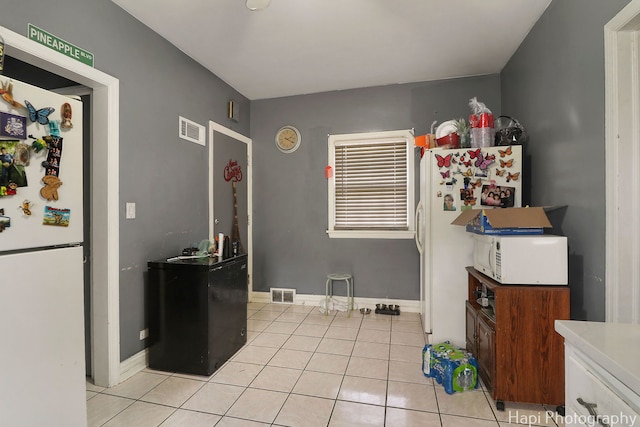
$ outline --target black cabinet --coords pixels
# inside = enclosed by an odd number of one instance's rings
[[[210,375],[239,350],[246,342],[248,284],[247,279],[247,254],[218,262],[208,258],[170,261],[153,261],[148,263],[149,273],[148,304],[149,326],[149,367],[153,369],[201,375]]]

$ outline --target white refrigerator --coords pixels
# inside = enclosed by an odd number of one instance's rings
[[[0,343],[0,426],[86,426],[83,277],[83,172],[82,103],[77,101],[0,75]]]
[[[462,210],[521,206],[522,190],[522,145],[492,147],[443,150],[439,149],[425,150],[420,162],[420,194],[416,212],[416,243],[420,256],[420,267],[421,311],[425,332],[430,334],[429,343],[437,343],[447,340],[458,346],[465,347],[465,302],[468,292],[466,267],[473,264],[472,252],[473,246],[472,234],[465,231],[465,227],[450,225]]]

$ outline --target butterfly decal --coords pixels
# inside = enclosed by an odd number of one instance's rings
[[[446,167],[450,167],[451,165],[452,154],[447,155],[446,157],[442,157],[441,155],[437,154],[435,154],[439,168]]]
[[[465,160],[467,159],[463,156],[461,156],[459,160],[460,163],[467,167],[470,167],[472,163],[472,161],[470,160]]]
[[[499,169],[496,169],[496,172],[497,176],[503,176],[506,170],[502,169],[503,170]]]
[[[468,153],[471,159],[475,159],[482,155],[481,153],[481,149],[476,149],[478,150],[468,150]]]
[[[513,159],[510,159],[507,161],[500,160],[500,164],[502,168],[508,168],[512,167],[513,163]]]
[[[480,179],[479,179],[474,183],[470,183],[469,186],[472,189],[479,188],[482,184]]]
[[[40,109],[36,110],[30,102],[25,100],[25,103],[29,112],[29,117],[32,122],[36,122],[36,121],[40,124],[44,125],[49,124],[48,116],[56,110],[52,107],[47,107]]]
[[[486,170],[494,161],[495,160],[487,158],[485,159],[482,154],[483,153],[479,153],[476,157],[477,157],[475,162],[474,165],[482,170]]]
[[[463,173],[461,174],[466,177],[470,177],[474,174],[473,173],[472,169],[468,169]]]
[[[443,179],[444,178],[449,178],[450,176],[450,171],[448,170],[445,172],[440,172],[440,173]]]
[[[502,157],[508,156],[512,154],[512,149],[510,145],[506,150],[498,150],[501,158]]]
[[[507,178],[506,177],[507,182],[511,181],[512,180],[514,181],[518,180],[520,174],[519,172],[517,173],[513,173],[515,174],[508,173]]]

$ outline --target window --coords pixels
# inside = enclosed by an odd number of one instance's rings
[[[329,210],[329,236],[333,238],[414,238],[414,157],[413,152],[414,138],[411,130],[394,131],[337,135],[329,135],[329,165],[334,173],[328,178]]]

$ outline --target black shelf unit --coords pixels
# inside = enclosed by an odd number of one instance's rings
[[[149,340],[149,368],[159,370],[209,376],[239,350],[246,342],[248,288],[247,275],[247,255],[243,254],[220,262],[207,258],[168,261],[164,260],[148,262]]]

